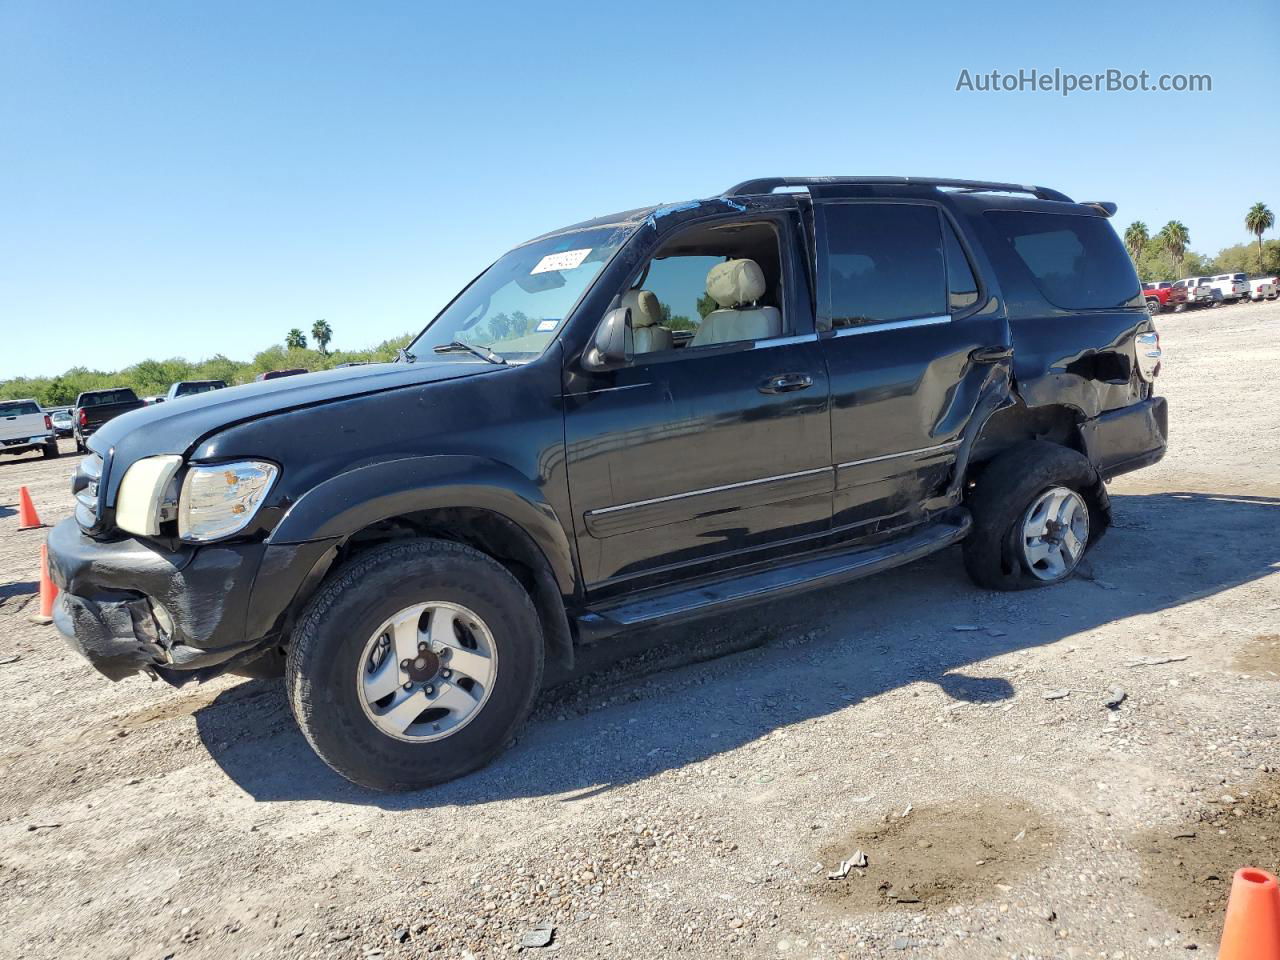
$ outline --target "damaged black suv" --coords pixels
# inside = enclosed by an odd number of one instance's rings
[[[124,415],[95,433],[73,483],[77,513],[50,532],[50,560],[60,594],[54,621],[73,647],[112,680],[143,671],[175,683],[283,663],[289,700],[308,742],[339,773],[370,788],[399,789],[436,784],[480,767],[500,752],[530,711],[547,663],[570,668],[578,645],[877,573],[959,543],[969,575],[982,587],[1016,590],[1065,580],[1110,521],[1106,479],[1157,461],[1166,449],[1167,405],[1152,391],[1161,351],[1135,272],[1108,219],[1115,205],[1078,202],[1042,186],[911,178],[831,177],[754,179],[707,200],[633,210],[554,231],[507,252],[460,293],[392,363],[333,370],[204,393]]]

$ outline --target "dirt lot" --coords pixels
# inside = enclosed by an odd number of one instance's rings
[[[433,792],[378,796],[341,782],[309,752],[275,683],[227,679],[178,691],[139,678],[112,685],[66,654],[53,628],[31,624],[40,533],[17,532],[17,485],[27,484],[46,522],[67,514],[72,459],[0,458],[0,957],[486,957],[514,952],[526,936],[530,955],[747,957],[920,956],[1127,958],[1211,953],[1231,870],[1248,862],[1275,871],[1280,846],[1280,410],[1271,387],[1280,366],[1280,304],[1231,307],[1162,319],[1174,446],[1163,464],[1112,484],[1117,521],[1081,578],[1047,591],[997,595],[970,586],[953,551],[887,576],[697,626],[547,693],[521,741],[491,768]]]

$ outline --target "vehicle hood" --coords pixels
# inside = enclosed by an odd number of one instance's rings
[[[386,363],[316,372],[235,386],[155,404],[121,415],[104,425],[87,440],[91,450],[118,463],[131,463],[145,456],[188,453],[200,440],[229,426],[270,415],[364,395],[496,372],[507,368],[481,361],[454,357],[436,362]]]

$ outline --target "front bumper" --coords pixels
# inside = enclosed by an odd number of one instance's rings
[[[1088,455],[1102,477],[1108,480],[1114,477],[1155,463],[1162,459],[1167,449],[1168,413],[1166,397],[1153,396],[1135,404],[1105,413],[1083,424],[1082,429]]]
[[[54,623],[72,648],[108,678],[118,680],[138,671],[153,671],[171,682],[208,678],[252,657],[271,642],[330,542],[272,546],[262,543],[181,545],[171,550],[134,538],[100,542],[85,535],[73,518],[55,525],[48,540],[50,573],[60,591],[54,610]]]

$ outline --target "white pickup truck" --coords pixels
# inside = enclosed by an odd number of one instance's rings
[[[1252,278],[1248,281],[1250,289],[1249,294],[1250,299],[1256,301],[1276,299],[1280,294],[1280,277],[1272,275]]]
[[[56,458],[59,454],[59,448],[50,415],[46,414],[34,399],[0,400],[0,453],[21,453],[40,448],[45,458]]]
[[[1186,307],[1199,306],[1216,306],[1222,303],[1224,299],[1222,292],[1213,286],[1212,277],[1191,277],[1182,279],[1174,283],[1174,287],[1186,288],[1187,294]]]
[[[1250,294],[1250,286],[1244,273],[1217,275],[1211,279],[1211,286],[1221,291],[1224,301],[1231,303],[1244,299],[1248,299]]]

